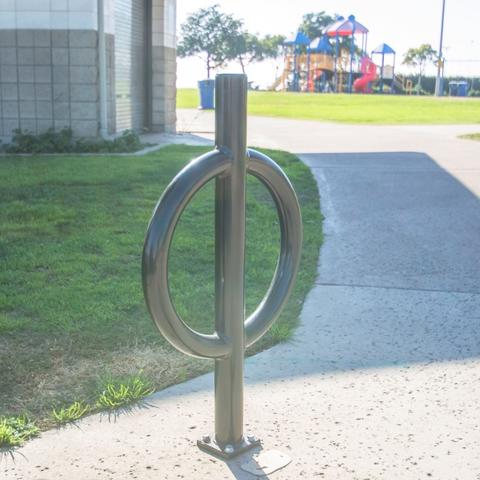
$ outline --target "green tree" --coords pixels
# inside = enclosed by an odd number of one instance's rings
[[[317,13],[313,12],[304,15],[301,23],[298,30],[304,32],[310,39],[314,39],[322,36],[326,27],[333,23],[338,16],[338,15],[332,16],[323,11]]]
[[[246,31],[243,31],[237,38],[233,39],[233,50],[232,55],[239,61],[243,73],[246,73],[246,67],[252,63],[264,61],[265,59],[278,57],[280,53],[280,49],[286,37],[279,35],[272,36],[268,35],[263,38],[257,36]]]
[[[429,44],[423,44],[416,48],[410,48],[405,54],[402,63],[413,68],[417,69],[418,74],[417,93],[422,89],[421,82],[423,76],[424,76],[426,65],[435,63],[438,59],[438,54],[436,50]]]
[[[221,67],[226,64],[229,60],[236,58],[235,53],[234,43],[241,35],[243,25],[242,21],[235,18],[231,15],[223,13],[218,4],[207,8],[201,9],[190,15],[187,19],[181,26],[181,32],[180,39],[177,49],[177,54],[181,57],[196,56],[200,58],[205,62],[207,73],[207,78],[210,78],[211,71]]]

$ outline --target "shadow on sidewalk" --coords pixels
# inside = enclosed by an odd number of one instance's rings
[[[319,185],[324,223],[325,242],[321,252],[317,283],[310,293],[304,306],[300,325],[292,341],[275,347],[247,360],[246,379],[251,384],[273,380],[281,380],[339,371],[407,365],[411,364],[469,360],[480,356],[480,203],[478,198],[426,154],[415,152],[386,152],[382,153],[309,154],[301,155],[302,160],[311,167]],[[196,391],[211,388],[211,375],[194,380],[190,385]],[[157,394],[161,399],[189,390],[179,386]]]

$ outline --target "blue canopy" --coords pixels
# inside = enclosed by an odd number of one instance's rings
[[[372,51],[372,54],[384,54],[382,55],[389,54],[395,54],[395,51],[388,45],[384,43],[383,43],[378,46]]]
[[[285,46],[299,46],[299,45],[303,46],[307,46],[310,44],[310,40],[303,32],[299,31],[293,38],[287,39],[284,43]]]
[[[328,37],[325,35],[323,36],[315,39],[311,42],[309,48],[306,50],[311,53],[319,53],[332,54],[333,52],[333,48],[329,41]]]

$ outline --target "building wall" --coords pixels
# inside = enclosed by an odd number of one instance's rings
[[[176,0],[152,0],[152,83],[151,87],[152,93],[152,131],[159,131],[174,132],[176,123],[176,4]]]
[[[20,128],[39,133],[51,128],[73,127],[78,136],[95,136],[98,131],[98,66],[96,0],[3,0],[0,4],[0,91],[0,125],[2,137],[9,138],[13,129]]]
[[[38,134],[50,128],[58,129],[70,125],[77,136],[93,137],[99,134],[100,111],[99,90],[97,0],[0,0],[0,137],[5,141],[9,140],[14,129],[18,127]],[[151,24],[152,42],[151,107],[151,127],[153,131],[175,131],[175,87],[176,75],[175,52],[175,0],[152,0]],[[107,67],[107,102],[108,130],[111,134],[115,130],[115,88],[114,25],[114,0],[105,0],[106,61]]]
[[[107,78],[107,131],[110,135],[116,132],[116,106],[115,83],[115,36],[111,33],[105,33],[106,62]]]

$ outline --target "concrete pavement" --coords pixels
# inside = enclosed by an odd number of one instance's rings
[[[247,430],[263,439],[265,449],[278,448],[292,457],[291,465],[270,476],[274,479],[439,479],[480,480],[480,248],[480,144],[456,139],[457,134],[479,129],[471,126],[407,127],[348,126],[277,119],[250,118],[249,144],[295,151],[312,169],[319,184],[326,237],[319,261],[317,282],[304,305],[300,326],[291,342],[273,348],[247,360],[246,416]],[[252,479],[238,467],[245,459],[224,463],[198,451],[193,444],[199,436],[213,430],[213,375],[207,375],[151,396],[146,407],[111,420],[98,414],[82,421],[78,426],[48,432],[26,445],[16,459],[5,464],[2,478],[46,479]],[[206,112],[180,111],[180,125],[194,132],[212,132],[212,116]]]
[[[480,131],[480,125],[404,125],[400,126],[352,125],[278,118],[248,117],[248,135],[249,145],[283,149],[298,153],[358,153],[381,152],[420,152],[431,156],[437,164],[463,183],[478,196],[480,192],[480,174],[478,168],[480,156],[480,142],[458,139],[458,135]],[[178,130],[198,134],[203,137],[213,138],[214,124],[214,112],[193,110],[178,110]]]

